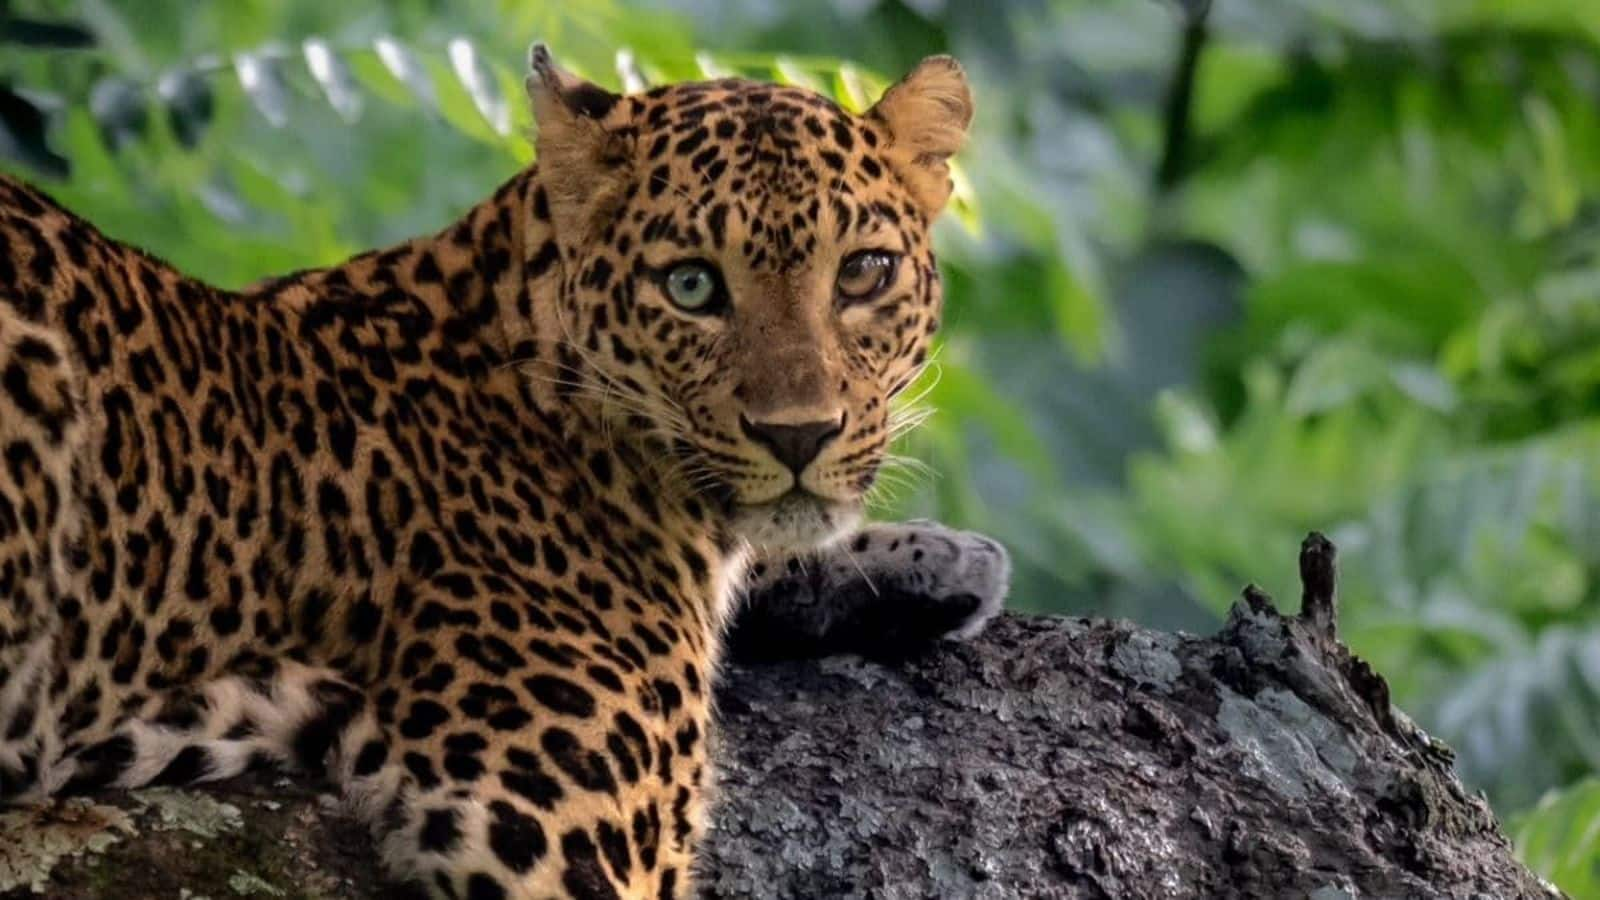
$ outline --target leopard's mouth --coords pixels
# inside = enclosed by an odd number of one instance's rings
[[[736,504],[732,511],[730,526],[734,533],[759,549],[765,551],[802,552],[824,546],[856,528],[861,520],[860,502],[843,502],[820,497],[797,486],[775,500],[754,504]]]

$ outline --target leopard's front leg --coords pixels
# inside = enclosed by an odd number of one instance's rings
[[[932,521],[917,520],[900,523],[872,525],[819,551],[783,559],[758,561],[751,567],[744,606],[736,615],[728,646],[735,659],[749,660],[819,656],[835,653],[893,656],[913,652],[943,638],[965,639],[976,635],[1003,606],[1010,582],[1010,559],[1003,546],[983,534],[953,529]]]
[[[418,619],[402,629],[397,665],[386,682],[373,687],[378,719],[386,724],[388,744],[374,750],[369,771],[356,770],[357,777],[391,789],[367,803],[354,784],[357,805],[372,811],[389,873],[417,883],[439,900],[531,900],[554,897],[671,900],[692,895],[691,872],[695,845],[703,828],[707,736],[710,730],[709,667],[690,650],[687,632],[660,615],[616,616],[485,588],[468,601],[430,586],[418,586]],[[477,584],[498,585],[495,575],[481,571]],[[618,607],[643,606],[618,598]]]

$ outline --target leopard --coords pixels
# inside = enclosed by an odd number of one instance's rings
[[[0,177],[0,800],[43,804],[63,795],[215,781],[272,769],[326,783],[371,830],[386,878],[441,898],[688,898],[714,792],[715,684],[730,659],[906,651],[976,634],[1004,603],[1011,561],[994,539],[927,521],[862,524],[870,496],[904,424],[900,399],[926,369],[944,298],[930,231],[952,194],[951,161],[967,135],[974,102],[961,65],[931,56],[858,113],[803,87],[737,79],[685,82],[620,94],[573,74],[534,44],[525,83],[536,126],[534,161],[438,233],[234,290],[210,286],[97,229],[17,178]]]

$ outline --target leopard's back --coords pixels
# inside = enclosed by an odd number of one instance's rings
[[[335,492],[349,496],[359,487],[356,423],[349,411],[350,386],[337,383],[337,373],[354,367],[337,334],[319,343],[305,341],[318,302],[280,303],[217,289],[101,232],[23,183],[0,179],[0,263],[17,274],[0,282],[0,322],[40,334],[60,351],[62,374],[76,400],[72,487],[62,504],[81,513],[82,527],[72,551],[76,598],[60,654],[75,671],[97,670],[113,684],[161,689],[207,678],[250,655],[316,636],[292,621],[306,574],[329,568],[324,557],[338,554],[337,541],[315,539],[316,502],[336,506]]]

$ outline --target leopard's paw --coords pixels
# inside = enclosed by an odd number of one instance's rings
[[[953,529],[933,521],[916,520],[908,522],[870,526],[856,535],[839,551],[852,557],[862,576],[882,593],[891,594],[901,614],[923,618],[933,636],[959,640],[974,638],[1003,607],[1010,588],[1011,566],[1009,555],[1002,545],[982,533]]]

